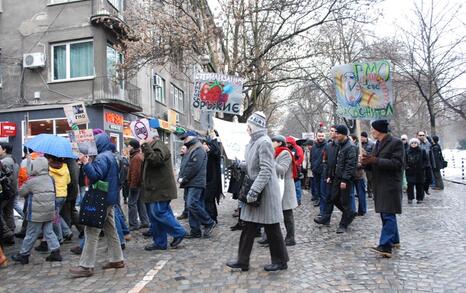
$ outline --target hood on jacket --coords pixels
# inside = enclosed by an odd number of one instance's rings
[[[31,165],[31,175],[34,176],[43,175],[48,174],[49,170],[48,160],[44,157],[39,157],[34,160],[32,160]]]
[[[292,144],[294,146],[298,145],[297,144],[296,141],[293,137],[289,136],[287,137],[286,138],[286,142]]]
[[[50,172],[58,175],[59,176],[65,176],[69,171],[66,163],[63,163],[60,168],[54,168],[53,166],[49,165],[49,170]]]
[[[111,151],[111,153],[113,149],[111,141],[109,136],[105,133],[101,133],[101,134],[96,135],[95,139],[98,153],[101,153],[107,151]]]

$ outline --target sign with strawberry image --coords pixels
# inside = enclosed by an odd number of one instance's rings
[[[205,111],[213,111],[241,115],[242,113],[243,91],[243,79],[239,77],[213,73],[198,73],[195,77],[193,103],[193,107]]]

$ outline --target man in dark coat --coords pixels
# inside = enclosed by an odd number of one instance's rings
[[[194,132],[189,131],[180,135],[180,139],[183,139],[185,145],[188,149],[185,155],[186,157],[185,165],[180,170],[178,182],[181,188],[184,188],[187,195],[189,224],[191,229],[190,233],[185,237],[190,238],[200,238],[202,235],[201,224],[205,226],[204,237],[209,237],[216,225],[216,223],[205,210],[204,203],[204,193],[206,186],[206,176],[207,154]]]
[[[315,201],[314,206],[320,206],[320,212],[319,214],[323,215],[323,210],[325,206],[325,179],[323,175],[323,162],[324,150],[326,145],[324,132],[322,130],[318,130],[317,137],[311,150],[311,168],[313,176],[311,186],[312,200]]]
[[[338,228],[336,232],[339,234],[346,232],[348,227],[351,223],[356,215],[351,206],[351,197],[350,193],[353,187],[352,184],[356,172],[358,155],[356,146],[349,140],[347,127],[343,125],[337,125],[335,128],[338,144],[335,168],[330,176],[332,185],[331,194],[331,202],[343,213]]]
[[[378,246],[371,249],[385,257],[391,257],[392,247],[399,247],[400,242],[397,224],[396,214],[401,214],[402,186],[402,172],[404,165],[405,152],[402,141],[389,134],[388,126],[389,124],[387,120],[377,120],[372,123],[371,135],[378,141],[371,155],[363,155],[361,163],[372,170],[373,180],[375,211],[381,215],[382,223],[382,228],[380,240]]]
[[[435,188],[433,189],[439,190],[443,190],[444,186],[443,179],[441,175],[440,170],[444,168],[444,161],[445,161],[443,156],[441,147],[439,143],[439,137],[433,134],[432,139],[432,146],[431,148],[433,156],[433,161],[435,162],[435,166],[433,169],[433,173],[435,180]]]
[[[217,218],[218,214],[217,209],[217,205],[223,192],[222,190],[221,171],[221,151],[219,143],[216,139],[212,139],[208,138],[207,140],[203,142],[203,145],[208,157],[207,162],[206,185],[204,201],[205,201],[205,208],[213,220],[218,223]]]
[[[179,223],[176,219],[170,206],[170,201],[177,198],[177,191],[171,159],[171,154],[164,142],[160,140],[157,130],[152,130],[148,138],[140,142],[144,157],[142,176],[142,184],[143,192],[142,199],[146,206],[147,211],[149,216],[151,233],[153,240],[152,244],[145,246],[145,250],[149,251],[156,250],[167,250],[167,234],[172,235],[173,241],[169,244],[173,248],[177,247],[186,235],[186,231]]]

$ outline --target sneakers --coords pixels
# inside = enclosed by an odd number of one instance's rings
[[[50,255],[46,257],[46,261],[50,262],[61,261],[62,261],[62,256],[60,255],[60,251],[58,248],[57,250],[53,250]]]
[[[94,271],[94,269],[92,268],[88,268],[80,266],[77,267],[73,268],[72,268],[69,270],[71,274],[71,277],[74,278],[89,277],[93,275]]]
[[[204,230],[204,237],[210,237],[212,233],[214,228],[216,227],[217,223],[215,222],[214,221],[211,225],[207,226]]]
[[[392,254],[392,250],[391,248],[387,248],[382,246],[378,246],[376,247],[372,247],[371,250],[386,258],[391,258]]]
[[[120,261],[116,262],[109,262],[105,264],[102,268],[103,270],[112,269],[117,269],[124,268],[125,266],[124,261]]]
[[[144,250],[148,251],[161,250],[166,250],[166,248],[162,248],[154,244],[149,244],[151,245],[146,245],[144,248]]]
[[[185,238],[188,239],[201,238],[202,236],[203,235],[199,234],[190,233],[186,235]]]
[[[174,238],[172,242],[170,243],[170,247],[173,248],[177,248],[180,243],[181,243],[184,238],[184,236],[182,237],[178,237]]]

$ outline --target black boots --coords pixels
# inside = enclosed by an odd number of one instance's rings
[[[46,261],[51,262],[58,261],[62,261],[62,256],[60,255],[60,251],[61,250],[57,249],[50,252],[52,253],[47,257],[46,256]]]
[[[39,252],[48,252],[48,246],[46,241],[41,241],[39,246],[35,247],[35,250]]]
[[[12,256],[12,259],[15,261],[20,263],[24,265],[29,263],[29,255],[25,255],[21,254],[18,253],[18,254]]]
[[[249,269],[249,265],[247,264],[241,264],[236,261],[230,261],[226,263],[227,266],[233,269],[241,269],[241,271],[248,271]]]
[[[284,223],[287,233],[286,232],[285,242],[286,246],[292,246],[296,245],[295,238],[295,228],[294,223],[293,210],[285,210],[284,212],[283,210],[284,218]]]

